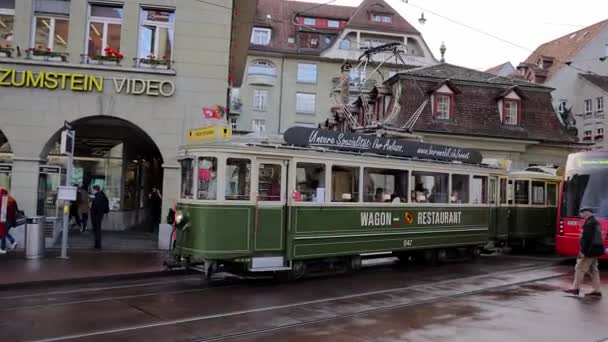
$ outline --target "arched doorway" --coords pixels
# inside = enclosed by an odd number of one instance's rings
[[[103,246],[107,249],[145,249],[156,248],[157,227],[150,219],[151,208],[148,196],[154,187],[162,191],[162,168],[163,158],[159,149],[153,139],[137,125],[120,118],[108,116],[93,116],[75,120],[72,124],[76,137],[74,159],[70,184],[84,187],[91,194],[93,185],[99,185],[109,198],[111,212],[106,217],[103,223]],[[52,217],[57,204],[52,200],[57,183],[62,179],[61,174],[67,165],[68,158],[60,154],[60,129],[45,145],[40,157],[47,162],[45,166],[60,167],[58,176],[46,175],[40,171],[38,202],[37,208],[38,214]],[[90,220],[86,225],[88,231],[83,233],[80,229],[84,224],[78,225],[76,218],[70,217],[70,244],[72,248],[91,248],[92,241]],[[58,224],[54,227],[56,243],[60,243]],[[75,204],[72,209],[75,214],[79,210]]]
[[[0,187],[7,189],[10,191],[11,187],[12,163],[12,150],[7,138],[0,129]]]

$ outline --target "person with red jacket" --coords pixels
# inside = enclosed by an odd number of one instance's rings
[[[7,203],[6,222],[6,230],[1,242],[0,250],[0,254],[7,254],[6,242],[7,238],[9,240],[9,244],[11,249],[15,249],[17,247],[17,243],[14,238],[14,237],[10,235],[10,228],[16,227],[16,224],[18,208],[16,200],[11,196],[9,194]]]

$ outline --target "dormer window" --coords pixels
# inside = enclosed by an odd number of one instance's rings
[[[304,25],[311,26],[315,26],[316,24],[316,19],[314,18],[304,18],[303,21]]]
[[[392,17],[391,15],[383,14],[371,14],[371,21],[375,22],[388,23],[392,23]]]
[[[267,28],[263,28],[255,27],[252,30],[251,40],[251,44],[258,45],[269,45],[271,38],[271,29]]]
[[[507,125],[515,126],[520,125],[521,121],[522,105],[522,99],[518,93],[520,92],[514,87],[507,90],[504,94],[499,97],[498,103],[500,116],[502,124]]]
[[[437,89],[432,91],[431,96],[432,109],[433,117],[440,120],[452,120],[454,116],[454,111],[455,107],[454,102],[454,94],[460,91],[453,89],[447,83],[439,84]]]

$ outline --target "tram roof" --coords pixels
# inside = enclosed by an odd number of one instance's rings
[[[283,135],[274,134],[264,135],[257,133],[249,133],[251,134],[232,136],[231,138],[220,140],[211,140],[199,143],[184,145],[179,149],[183,151],[196,150],[210,148],[219,148],[223,149],[238,148],[249,148],[254,147],[266,150],[275,149],[283,151],[313,152],[339,155],[358,156],[371,157],[381,159],[399,161],[406,161],[427,163],[431,163],[441,165],[461,165],[465,167],[476,167],[498,171],[506,171],[502,168],[481,163],[482,164],[465,163],[454,161],[446,161],[431,159],[427,159],[379,154],[370,152],[360,152],[339,150],[330,148],[311,146],[305,147],[287,144],[283,139]]]

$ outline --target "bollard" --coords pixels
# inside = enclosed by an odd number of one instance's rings
[[[27,218],[27,223],[25,229],[25,259],[38,259],[44,257],[45,253],[45,220],[44,216],[36,216]]]

